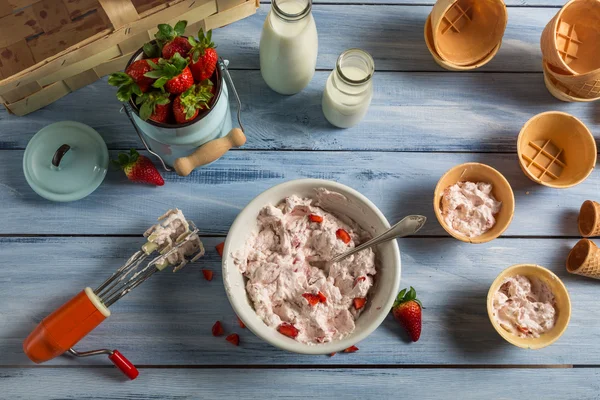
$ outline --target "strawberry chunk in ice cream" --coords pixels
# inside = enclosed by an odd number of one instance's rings
[[[276,206],[267,204],[258,215],[258,232],[248,239],[244,248],[234,254],[235,263],[247,279],[246,290],[259,317],[268,325],[276,329],[283,324],[290,324],[298,330],[295,340],[310,344],[325,343],[345,337],[355,330],[355,321],[363,310],[354,308],[354,298],[367,298],[376,270],[376,256],[370,248],[322,269],[310,265],[309,260],[327,260],[371,238],[370,234],[348,218],[334,215],[319,206],[319,197],[334,196],[345,199],[342,195],[322,189],[318,189],[315,199],[290,196]],[[337,232],[341,229],[348,234],[349,239]]]

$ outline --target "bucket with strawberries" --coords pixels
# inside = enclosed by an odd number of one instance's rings
[[[160,159],[165,169],[170,170],[165,164],[172,166],[179,175],[186,176],[195,168],[216,160],[232,147],[238,147],[246,143],[240,119],[240,101],[224,61],[218,57],[212,38],[212,32],[198,32],[198,37],[184,36],[187,21],[180,21],[173,27],[167,24],[160,24],[154,40],[147,43],[134,54],[123,72],[114,73],[109,78],[108,83],[118,87],[117,98],[125,103],[124,110],[132,122],[143,143],[151,153]],[[231,113],[229,105],[229,91],[224,79],[229,83],[238,103],[238,121],[241,128],[232,128]]]

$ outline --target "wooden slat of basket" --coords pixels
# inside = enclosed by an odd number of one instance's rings
[[[13,10],[11,5],[5,0],[0,0],[0,17],[3,17],[12,13]]]
[[[63,2],[68,11],[69,15],[71,19],[75,18],[94,10],[101,8],[101,6],[97,0],[63,0]]]
[[[31,7],[39,25],[45,33],[56,29],[71,22],[68,11],[62,0],[42,0]]]
[[[26,8],[36,3],[41,0],[7,0],[8,4],[9,3],[13,10],[18,10],[24,8]]]
[[[106,24],[102,19],[98,13],[93,13],[53,31],[45,33],[34,38],[28,42],[34,58],[37,62],[43,61],[65,49],[76,44],[89,37],[106,29]]]
[[[22,70],[36,64],[30,50],[25,40],[22,40],[0,50],[0,72],[2,75],[7,77],[17,73]]]
[[[33,110],[36,110],[54,102],[69,93],[70,93],[68,86],[63,81],[59,81],[43,88],[37,92],[23,99],[13,103],[5,104],[5,107],[11,112],[20,116],[25,115]]]
[[[100,4],[110,20],[114,28],[118,29],[125,25],[138,20],[139,16],[135,8],[130,0],[99,0]]]
[[[106,50],[105,50],[83,60],[60,69],[53,73],[45,76],[37,81],[40,85],[44,86],[60,80],[67,80],[67,78],[78,74],[93,68],[104,61],[118,57],[122,54],[118,46],[114,46]]]
[[[65,79],[64,82],[67,86],[71,92],[88,85],[94,82],[100,78],[96,73],[94,69],[89,69],[89,70],[82,72],[78,74]]]
[[[9,46],[26,38],[43,32],[35,17],[31,8],[28,9],[25,9],[15,14],[11,14],[7,16],[0,18],[0,48]]]
[[[117,71],[123,70],[131,57],[133,53],[129,53],[100,64],[94,68],[95,71],[98,76],[101,77]]]
[[[162,5],[166,3],[165,1],[161,0],[132,0],[132,2],[138,13],[140,13],[140,14],[144,12]]]
[[[217,4],[218,12],[222,12],[229,9],[233,8],[244,3],[246,1],[244,0],[217,0]]]
[[[2,96],[7,103],[12,103],[16,102],[41,90],[42,88],[36,81],[21,85],[11,91],[2,94]]]
[[[145,31],[135,36],[129,38],[123,41],[118,45],[121,50],[121,54],[127,54],[136,51],[146,43],[154,38],[149,31]]]
[[[256,13],[256,11],[258,0],[254,1],[253,0],[245,2],[245,3],[220,13],[212,15],[209,17],[196,24],[192,28],[192,32],[197,31],[201,27],[206,33],[206,31],[224,26]]]

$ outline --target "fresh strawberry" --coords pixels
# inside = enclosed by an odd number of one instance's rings
[[[177,53],[175,53],[172,58],[168,60],[161,58],[157,62],[149,61],[148,63],[152,68],[152,70],[144,74],[145,77],[156,79],[152,85],[153,87],[161,89],[164,88],[168,93],[175,94],[179,94],[184,92],[194,84],[194,79],[188,65],[187,60]]]
[[[128,179],[135,182],[146,183],[160,186],[164,185],[164,180],[150,159],[143,155],[139,155],[137,151],[133,149],[131,149],[129,154],[121,153],[118,156],[118,160],[113,160],[113,164],[122,169],[123,169]]]
[[[173,28],[168,24],[159,24],[157,33],[155,35],[157,48],[158,49],[146,52],[146,48],[143,50],[148,54],[154,54],[157,52],[162,55],[163,58],[170,59],[176,53],[180,54],[182,57],[186,58],[192,46],[187,39],[182,37],[183,34],[187,25],[187,21],[178,21]]]
[[[114,73],[109,76],[108,82],[110,85],[120,87],[116,95],[119,100],[124,102],[129,100],[133,94],[139,96],[143,93],[148,91],[155,80],[155,79],[145,76],[145,74],[151,71],[152,67],[149,62],[158,62],[158,58],[151,59],[144,59],[136,61],[129,65],[124,72],[120,72]]]
[[[238,323],[240,327],[240,328],[245,329],[246,327],[246,326],[242,320],[238,317],[237,318]]]
[[[313,214],[310,214],[309,216],[309,220],[312,222],[320,223],[323,222],[323,218],[324,217]]]
[[[215,247],[218,253],[221,257],[223,256],[223,252],[225,243],[223,242],[222,242],[215,246]]]
[[[355,309],[359,310],[363,308],[365,306],[366,302],[366,298],[355,298],[354,297],[353,302]]]
[[[357,351],[360,349],[356,346],[354,345],[350,347],[349,347],[344,350],[344,353],[352,353]]]
[[[236,333],[232,333],[234,334],[231,334],[226,337],[226,340],[236,346],[239,346],[239,341],[240,343],[239,335]]]
[[[212,82],[208,80],[199,84],[193,85],[183,93],[176,97],[173,104],[173,112],[176,122],[180,124],[188,122],[194,119],[198,114],[200,109],[209,108],[208,104],[213,96],[210,90],[212,86]]]
[[[282,334],[291,338],[294,338],[298,336],[299,332],[297,328],[293,325],[289,323],[285,322],[284,322],[278,326],[277,330]]]
[[[347,231],[346,231],[343,229],[338,229],[336,232],[336,234],[337,238],[341,240],[346,244],[348,244],[351,240],[351,238]]]
[[[319,302],[322,303],[326,303],[327,299],[327,298],[322,292],[318,292],[317,295],[319,299]]]
[[[404,289],[399,293],[392,309],[393,314],[396,320],[405,328],[413,342],[419,341],[422,325],[422,304],[416,297],[416,292],[414,288],[410,286],[410,290]]]
[[[210,29],[205,36],[202,28],[198,33],[198,39],[197,41],[192,37],[187,38],[192,48],[189,50],[190,60],[190,66],[193,75],[196,81],[202,81],[210,78],[213,74],[216,68],[218,60],[218,55],[215,49],[215,45],[212,41],[212,32]]]
[[[216,321],[212,328],[212,335],[215,336],[220,336],[224,334],[224,330],[220,321]]]
[[[307,300],[310,306],[314,306],[318,304],[320,302],[319,297],[318,295],[310,293],[305,293],[301,295]]]
[[[202,272],[204,276],[205,280],[210,281],[212,281],[213,277],[213,271],[208,269],[202,269]]]
[[[171,101],[168,94],[158,91],[151,91],[142,94],[141,96],[137,96],[135,102],[139,107],[139,115],[142,120],[150,119],[157,122],[164,123],[168,123],[172,113]]]
[[[192,47],[187,39],[183,37],[175,37],[172,41],[168,42],[162,49],[162,57],[168,59],[169,59],[176,53],[180,54],[184,58],[188,57],[188,53]]]

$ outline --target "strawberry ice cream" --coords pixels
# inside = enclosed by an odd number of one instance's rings
[[[557,314],[554,296],[547,284],[537,278],[530,278],[520,275],[506,278],[494,296],[493,303],[493,316],[499,325],[507,331],[520,337],[536,338],[552,329],[556,323]]]
[[[502,203],[496,200],[492,193],[493,188],[491,184],[482,182],[459,182],[445,189],[441,202],[441,210],[444,221],[449,228],[456,233],[468,237],[477,237],[492,229],[496,222],[495,215],[499,213],[502,205]]]
[[[246,289],[257,314],[266,324],[303,343],[316,344],[341,339],[355,330],[355,322],[363,308],[376,271],[376,256],[370,248],[322,269],[310,265],[309,261],[328,260],[371,238],[368,233],[347,217],[334,215],[320,207],[320,199],[334,197],[338,200],[345,201],[344,195],[320,188],[314,199],[290,196],[277,205],[266,205],[258,215],[258,232],[248,239],[244,248],[234,255],[235,263],[247,279]]]

